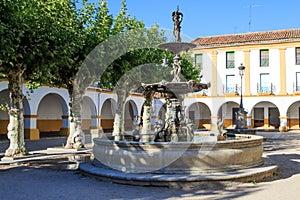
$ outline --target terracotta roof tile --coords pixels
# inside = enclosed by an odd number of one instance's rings
[[[197,45],[198,48],[220,47],[225,46],[235,46],[249,44],[275,43],[279,42],[300,41],[300,29],[289,29],[285,30],[268,31],[262,32],[255,32],[240,34],[221,35],[217,36],[199,37],[192,42]]]

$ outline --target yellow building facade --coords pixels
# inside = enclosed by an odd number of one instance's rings
[[[216,119],[220,118],[224,119],[224,128],[231,128],[235,126],[235,113],[239,106],[241,91],[243,96],[243,104],[247,112],[247,123],[248,127],[265,129],[277,129],[282,130],[299,129],[300,103],[300,29],[292,29],[288,30],[283,30],[226,35],[203,37],[197,38],[192,42],[198,46],[192,50],[195,60],[195,65],[200,67],[203,78],[202,81],[212,84],[210,88],[202,94],[196,94],[188,96],[201,104],[207,105],[207,111],[211,112],[210,122],[213,127],[216,123]],[[238,68],[241,64],[245,66],[244,76],[240,77]],[[203,119],[199,115],[197,121],[208,123],[207,119]]]
[[[243,106],[247,112],[247,127],[266,130],[299,130],[300,120],[300,29],[283,30],[203,37],[197,38],[192,42],[198,46],[190,51],[195,59],[195,66],[201,68],[202,83],[209,83],[210,87],[198,93],[188,94],[184,100],[185,113],[195,124],[194,129],[207,129],[212,130],[216,129],[218,120],[222,119],[224,128],[235,128],[236,112],[240,107],[241,93],[243,97]],[[49,136],[67,136],[69,131],[69,96],[66,89],[54,88],[44,86],[39,88],[28,98],[23,101],[24,112],[25,138],[34,140]],[[90,132],[94,129],[102,129],[107,132],[112,132],[114,116],[116,111],[117,99],[115,92],[101,90],[97,88],[90,88],[85,95],[83,101],[83,129]],[[126,100],[125,113],[125,125],[128,132],[132,131],[142,115],[142,108],[144,101],[142,94],[132,95]],[[160,99],[155,99],[151,112],[153,125],[159,118],[164,116],[165,111],[164,106],[165,102]],[[0,139],[7,139],[8,112],[0,110]],[[3,81],[0,84],[0,104],[8,103],[8,91],[7,82]],[[244,75],[240,77],[238,67],[242,64],[245,68]],[[24,85],[24,96],[28,90]]]

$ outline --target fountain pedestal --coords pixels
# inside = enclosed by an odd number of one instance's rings
[[[236,129],[247,129],[247,112],[242,108],[241,108],[237,111],[236,116]]]

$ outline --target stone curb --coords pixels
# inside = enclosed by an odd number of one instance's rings
[[[78,149],[80,150],[72,149],[65,149],[61,147],[55,147],[53,148],[48,148],[47,150],[43,150],[33,151],[29,152],[28,155],[24,156],[10,158],[6,158],[6,157],[1,158],[0,165],[6,165],[22,163],[35,160],[39,160],[52,158],[57,157],[64,155],[75,154],[79,154],[92,152],[92,149]]]
[[[118,183],[133,185],[159,186],[176,187],[181,187],[185,185],[209,185],[222,183],[224,184],[232,182],[240,182],[259,181],[264,179],[268,177],[274,176],[277,172],[277,166],[265,164],[261,166],[248,169],[237,170],[237,171],[200,174],[158,174],[152,173],[142,174],[144,173],[138,174],[126,173],[119,171],[111,169],[103,168],[94,166],[92,163],[81,163],[79,166],[79,170],[86,174],[94,176],[102,180],[107,181]]]

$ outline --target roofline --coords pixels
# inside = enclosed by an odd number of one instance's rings
[[[296,37],[284,38],[284,37],[280,39],[264,39],[266,40],[261,39],[245,41],[240,42],[238,41],[233,41],[226,44],[225,41],[223,44],[222,42],[218,43],[217,42],[209,44],[202,44],[204,45],[199,44],[198,40],[209,39],[213,39],[222,38],[220,37],[228,38],[234,36],[245,36],[249,35],[249,36],[257,34],[269,34],[267,33],[274,34],[284,32],[284,31],[288,32],[299,31],[300,33],[300,28],[294,28],[290,29],[272,30],[269,31],[251,32],[244,33],[234,34],[215,35],[213,36],[198,37],[191,42],[195,44],[198,46],[193,49],[206,48],[224,47],[235,46],[249,45],[258,44],[272,44],[282,42],[291,42],[300,41],[300,35]]]

